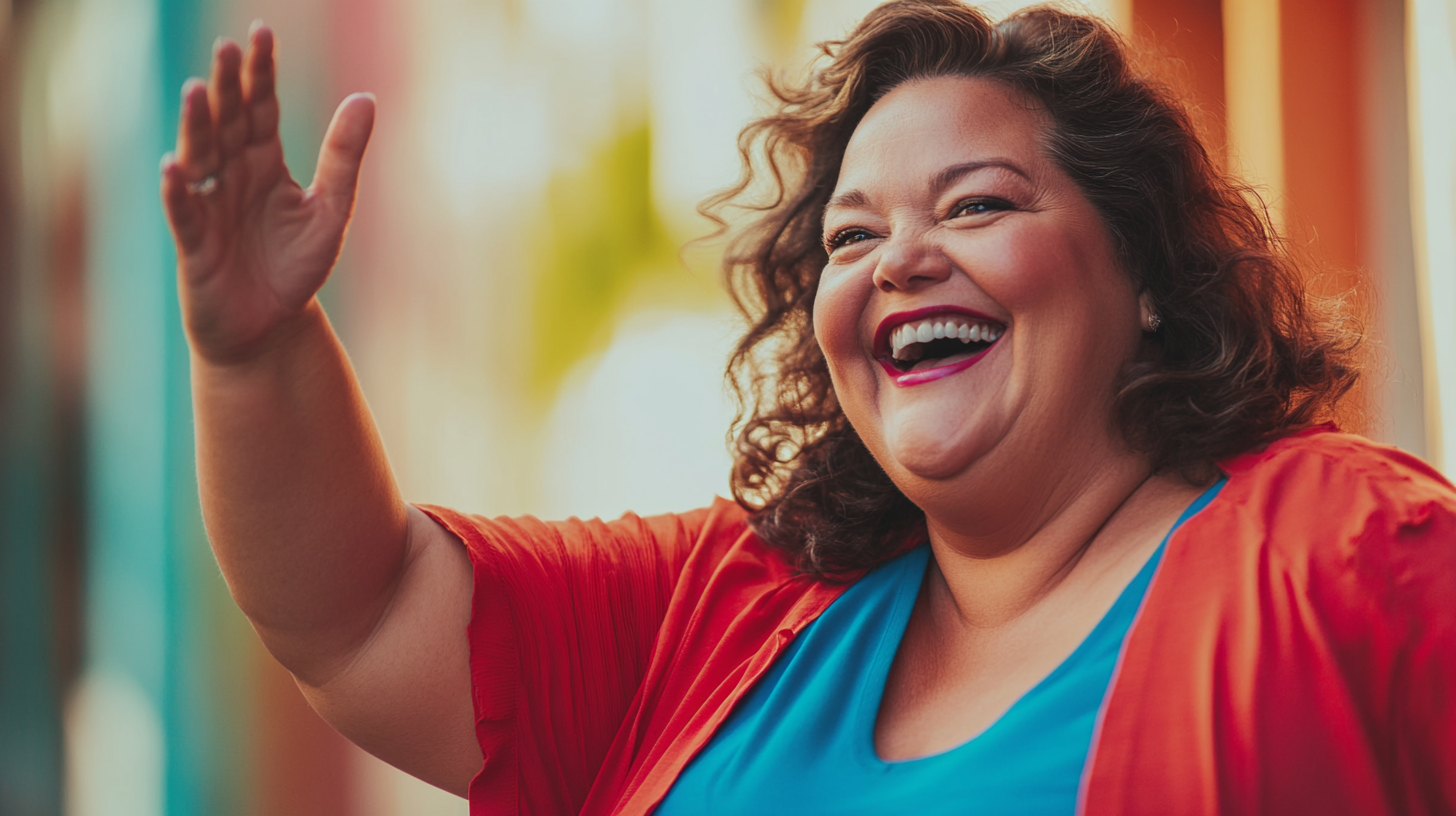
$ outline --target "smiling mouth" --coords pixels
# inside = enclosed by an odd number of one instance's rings
[[[1001,337],[1005,329],[1001,324],[983,318],[957,314],[938,314],[930,318],[910,320],[891,329],[888,333],[880,360],[896,372],[904,373],[942,367],[974,359],[987,350]]]

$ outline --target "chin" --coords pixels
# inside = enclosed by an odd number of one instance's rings
[[[920,427],[894,428],[886,435],[885,444],[888,461],[882,463],[892,475],[897,469],[920,479],[933,480],[944,480],[958,475],[978,459],[988,446],[979,445],[975,439],[958,438],[939,429]]]

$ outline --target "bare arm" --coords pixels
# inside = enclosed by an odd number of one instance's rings
[[[260,26],[251,34],[247,55],[231,42],[219,44],[209,82],[186,85],[177,152],[162,162],[162,196],[179,252],[179,287],[191,352],[199,479],[207,531],[230,589],[271,652],[291,671],[317,711],[361,746],[418,777],[462,795],[482,759],[474,740],[465,627],[470,611],[471,567],[457,540],[402,500],[350,365],[315,296],[337,259],[353,206],[358,173],[376,112],[372,96],[354,95],[342,102],[326,134],[312,187],[298,186],[284,166],[274,85],[273,32]]]

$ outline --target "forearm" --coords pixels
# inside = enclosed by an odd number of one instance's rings
[[[315,300],[268,350],[247,361],[219,363],[193,353],[192,371],[202,509],[210,540],[232,593],[275,656],[303,681],[318,684],[340,669],[367,638],[387,606],[407,555],[406,508],[396,487],[377,431],[342,347]]]

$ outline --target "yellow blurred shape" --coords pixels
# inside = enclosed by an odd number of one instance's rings
[[[1225,85],[1230,161],[1234,171],[1261,189],[1275,224],[1283,223],[1282,207],[1284,192],[1283,129],[1280,60],[1280,6],[1278,0],[1224,0],[1222,5],[1225,49]]]

